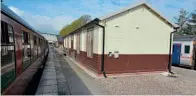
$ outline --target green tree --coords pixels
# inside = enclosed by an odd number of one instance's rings
[[[191,13],[191,19],[188,21],[191,22],[195,27],[196,25],[196,11],[195,9],[193,13]]]
[[[60,36],[64,36],[70,33],[71,32],[72,32],[82,26],[89,22],[91,20],[91,16],[87,15],[84,15],[82,16],[78,19],[74,21],[70,24],[62,28],[60,32],[59,33]]]
[[[191,30],[189,34],[192,35],[196,35],[196,10],[192,13],[191,14],[191,18],[189,20],[188,28]]]
[[[182,35],[188,33],[186,32],[190,30],[187,29],[187,22],[189,18],[188,13],[185,9],[181,9],[179,12],[179,16],[175,17],[174,16],[175,22],[179,27],[179,32],[178,30],[177,34]]]

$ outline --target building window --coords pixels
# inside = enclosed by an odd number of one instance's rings
[[[189,45],[185,45],[184,53],[185,52],[187,54],[191,53],[190,52],[190,46]]]
[[[80,33],[77,33],[77,38],[76,42],[77,44],[76,48],[77,50],[77,54],[80,54]]]
[[[86,47],[87,51],[87,57],[88,57],[92,58],[93,56],[93,34],[94,28],[92,27],[90,28],[88,28],[87,31],[87,49]]]

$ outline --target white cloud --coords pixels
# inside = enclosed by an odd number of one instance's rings
[[[24,13],[24,11],[22,11],[15,7],[11,6],[8,8],[10,9],[14,12],[20,16],[22,16]]]
[[[11,6],[12,7],[8,7],[18,15],[21,17],[28,23],[33,27],[41,32],[45,32],[50,33],[58,34],[58,33],[61,29],[64,26],[69,23],[73,20],[74,20],[74,18],[66,16],[58,16],[52,17],[46,16],[36,15],[30,14],[32,13],[25,12],[15,7]]]

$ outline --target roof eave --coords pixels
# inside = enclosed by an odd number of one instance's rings
[[[80,27],[75,30],[64,36],[62,37],[64,38],[71,34],[72,34],[85,27],[91,24],[95,24],[100,22],[100,19],[98,18],[96,18],[92,20],[86,24]]]

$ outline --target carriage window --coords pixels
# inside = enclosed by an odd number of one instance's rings
[[[23,69],[26,69],[30,64],[31,51],[30,47],[30,43],[29,39],[30,41],[30,36],[28,32],[23,32],[22,35],[23,49]]]
[[[1,22],[1,33],[2,31],[1,38],[1,43],[4,44],[8,44],[9,43],[8,32],[8,24],[2,21]]]
[[[13,29],[11,25],[8,25],[8,33],[9,39],[9,43],[13,43],[14,42],[13,37],[14,33],[13,35]]]
[[[15,58],[14,45],[13,41],[14,43],[13,35],[14,37],[13,27],[5,22],[1,21],[1,34],[2,32],[1,37],[1,88],[3,88],[10,82],[15,78]]]
[[[14,43],[13,38],[13,30],[12,26],[2,21],[1,22],[1,33],[2,31],[1,38],[1,64],[4,65],[9,63],[14,62],[14,56],[13,58],[14,54],[14,45],[13,41]],[[10,59],[9,57],[10,55]]]
[[[28,32],[23,32],[22,35],[22,42],[26,44],[30,43],[30,36]]]
[[[38,55],[42,54],[41,53],[41,40],[42,39],[38,38]]]
[[[185,52],[187,54],[191,53],[190,52],[190,46],[189,45],[185,45],[184,53]]]
[[[31,53],[32,55],[32,59],[30,60],[35,61],[37,57],[37,50],[38,52],[37,47],[37,43],[38,41],[36,36],[34,35],[32,35],[33,39],[32,37],[32,46],[31,44],[32,49]]]
[[[37,45],[37,39],[35,35],[34,38],[34,45]]]

